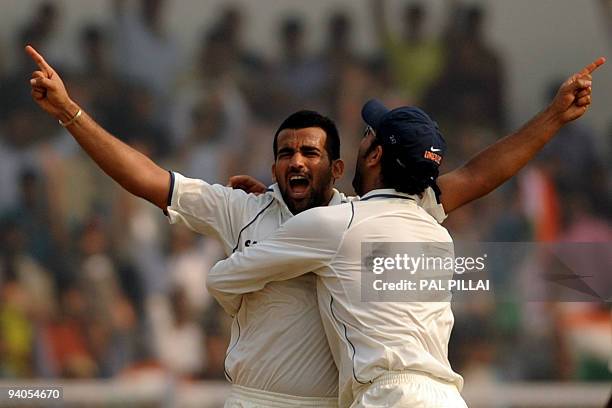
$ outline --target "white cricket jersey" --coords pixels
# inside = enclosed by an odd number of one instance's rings
[[[235,307],[237,296],[263,290],[283,280],[291,280],[306,273],[313,272],[318,275],[317,288],[319,309],[334,358],[339,370],[340,406],[349,406],[356,396],[380,376],[390,372],[414,371],[426,373],[445,382],[454,383],[460,391],[463,382],[462,377],[452,370],[447,357],[447,347],[453,323],[453,317],[449,302],[363,302],[361,298],[361,242],[452,242],[450,235],[430,214],[417,204],[418,197],[385,189],[371,191],[359,200],[328,208],[316,208],[301,213],[280,227],[278,231],[267,239],[218,263],[207,276],[210,293],[229,309]]]
[[[312,397],[337,397],[338,387],[338,373],[332,357],[318,310],[316,296],[316,275],[306,274],[290,281],[272,283],[256,293],[250,293],[236,298],[233,307],[226,310],[234,317],[230,342],[225,361],[226,376],[233,384],[254,389],[295,396]],[[177,173],[172,173],[172,195],[167,211],[171,223],[182,223],[197,232],[216,237],[222,244],[227,255],[258,243],[272,234],[282,224],[293,216],[284,202],[276,184],[267,192],[258,196],[219,185],[211,185],[201,180],[187,178]],[[346,198],[335,190],[330,204],[339,204]]]

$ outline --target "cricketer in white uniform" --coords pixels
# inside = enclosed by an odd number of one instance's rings
[[[234,310],[230,341],[225,360],[225,375],[234,386],[225,407],[337,407],[337,371],[327,342],[316,302],[316,280],[312,273],[290,281],[273,283],[257,293],[246,294],[239,299],[241,307]],[[184,177],[177,173],[172,173],[171,192],[167,213],[171,222],[184,224],[195,231],[215,237],[221,242],[227,255],[251,246],[268,237],[293,215],[284,199],[279,184],[275,184],[262,195],[247,194],[243,191]],[[301,111],[287,117],[276,133],[274,145],[276,167],[285,161],[286,139],[305,141],[304,149],[317,145],[308,135],[315,131],[339,141],[336,128],[332,121],[315,112]],[[289,197],[305,191],[303,178],[308,178],[313,191],[317,189],[316,168],[287,170],[288,178],[300,179],[293,183],[286,179]],[[329,178],[319,182],[330,198],[318,198],[304,208],[323,204],[335,205],[346,201],[345,196],[331,189],[332,179],[330,174]],[[331,159],[324,157],[319,174],[329,174]],[[316,161],[315,153],[321,155],[326,152],[301,152]],[[339,148],[329,155],[333,160],[339,157]],[[276,177],[284,177],[285,171],[279,171]]]
[[[462,377],[453,371],[447,358],[448,343],[453,323],[453,317],[449,302],[363,302],[361,296],[361,246],[363,242],[452,242],[450,235],[428,212],[418,205],[420,194],[434,184],[446,145],[434,122],[420,109],[403,107],[389,111],[377,101],[370,101],[363,109],[364,120],[377,131],[368,133],[361,144],[354,184],[356,191],[366,194],[359,200],[328,208],[316,208],[303,212],[285,223],[271,237],[218,263],[208,274],[208,289],[231,314],[240,308],[240,295],[261,291],[274,284],[313,272],[318,276],[317,289],[318,305],[334,359],[339,369],[339,406],[345,407],[466,407],[459,393],[463,383]],[[309,336],[321,335],[317,331]]]
[[[239,306],[227,311],[234,317],[231,338],[225,362],[226,377],[233,383],[232,393],[225,406],[250,407],[293,407],[297,406],[326,407],[337,407],[338,375],[325,334],[318,309],[314,274],[306,274],[291,280],[271,283],[256,293],[249,293],[237,299]],[[276,183],[265,193],[257,196],[243,191],[207,183],[201,180],[187,178],[177,173],[172,173],[172,195],[167,212],[172,223],[182,223],[197,232],[217,237],[228,255],[254,245],[267,238],[293,216],[284,201]],[[442,221],[445,217],[442,206],[436,203],[434,191],[429,188],[427,194],[417,200]],[[346,204],[347,198],[335,189],[329,205]]]

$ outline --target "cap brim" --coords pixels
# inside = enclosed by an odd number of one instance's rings
[[[375,129],[377,129],[380,123],[383,116],[389,112],[389,110],[380,100],[372,99],[365,103],[362,109],[361,114],[364,121],[369,125]]]

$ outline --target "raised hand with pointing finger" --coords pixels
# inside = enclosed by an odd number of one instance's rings
[[[32,58],[38,69],[34,71],[30,80],[32,97],[37,104],[45,111],[59,120],[61,125],[67,128],[74,138],[102,170],[132,194],[146,199],[164,210],[167,205],[167,199],[170,186],[170,178],[168,172],[156,164],[146,156],[116,138],[100,126],[71,99],[61,78],[57,73],[34,48],[29,45],[25,47],[25,52]]]
[[[606,62],[605,58],[601,57],[585,67],[579,72],[568,78],[560,87],[550,107],[556,113],[563,124],[576,119],[583,115],[588,108],[591,102],[591,93],[592,73],[598,68]]]
[[[39,69],[33,72],[30,81],[32,89],[31,93],[34,100],[41,108],[59,120],[63,123],[69,123],[77,114],[80,110],[77,104],[72,101],[69,96],[62,80],[58,74],[32,46],[28,45],[25,49],[26,52],[36,64]]]

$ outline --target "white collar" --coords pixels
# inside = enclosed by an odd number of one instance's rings
[[[368,192],[364,195],[360,197],[360,201],[372,199],[396,198],[413,200],[417,203],[419,203],[420,199],[418,195],[413,195],[397,191],[397,190],[389,188],[384,189],[375,189]]]

